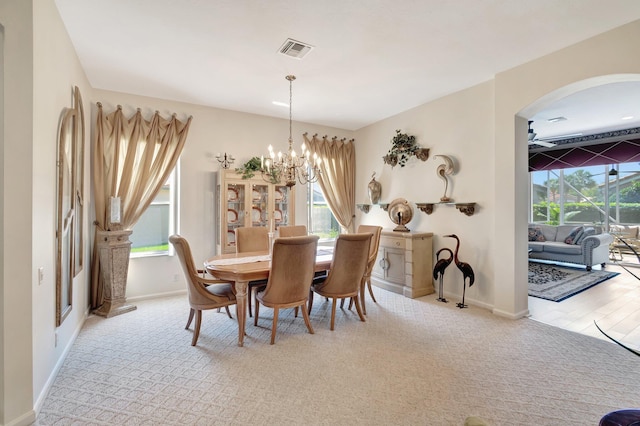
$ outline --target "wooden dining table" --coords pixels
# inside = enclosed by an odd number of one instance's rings
[[[212,275],[219,279],[228,281],[234,283],[237,304],[238,334],[238,345],[243,347],[245,331],[247,304],[247,288],[250,281],[264,280],[268,279],[271,265],[270,260],[270,254],[265,251],[261,252],[252,252],[225,254],[216,256],[206,260],[204,264],[205,269]],[[332,250],[318,247],[316,256],[315,271],[318,272],[329,270],[333,255]]]

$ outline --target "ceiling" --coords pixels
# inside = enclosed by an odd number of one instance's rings
[[[496,74],[640,18],[640,0],[374,0],[181,0],[55,0],[91,86],[97,88],[270,116],[288,118],[289,108],[273,105],[273,101],[289,103],[288,73],[297,76],[293,86],[293,120],[353,130],[490,79]],[[565,98],[533,117],[538,138],[576,132],[588,126],[608,127],[625,115],[635,116],[624,124],[640,126],[640,82],[627,87],[606,87]],[[277,52],[288,37],[315,46],[304,59],[294,59]],[[616,108],[602,108],[604,99],[614,99]],[[546,119],[564,115],[568,120],[551,124]]]

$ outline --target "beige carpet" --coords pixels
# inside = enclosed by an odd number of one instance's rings
[[[367,300],[368,322],[360,323],[355,312],[337,310],[336,331],[329,331],[330,303],[316,297],[311,318],[316,334],[308,335],[302,317],[294,319],[291,311],[282,312],[275,346],[268,345],[272,311],[263,307],[260,327],[248,326],[244,348],[237,347],[237,323],[222,313],[206,311],[198,347],[190,347],[192,331],[183,330],[189,310],[184,296],[137,302],[138,310],[110,319],[90,317],[66,359],[35,423],[39,425],[333,425],[356,424],[379,425],[462,425],[468,416],[479,416],[492,425],[597,425],[601,416],[614,409],[640,406],[640,359],[612,343],[544,325],[528,319],[515,321],[501,318],[479,308],[458,309],[453,301],[447,304],[436,301],[434,295],[413,300],[375,288],[379,304]]]

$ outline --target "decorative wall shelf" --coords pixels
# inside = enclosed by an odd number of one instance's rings
[[[442,202],[441,202],[435,203],[416,203],[417,208],[423,212],[427,214],[432,214],[434,205],[450,205],[454,206],[462,213],[468,216],[472,216],[475,212],[475,202],[467,203]]]
[[[370,210],[372,206],[377,205],[375,204],[356,204],[356,207],[360,210],[365,213],[369,213]],[[382,204],[376,204],[385,211],[388,211],[389,203],[386,203]]]
[[[468,216],[472,216],[475,212],[476,202],[465,203],[445,202],[437,202],[435,203],[415,203],[417,208],[423,212],[429,215],[433,213],[433,209],[435,205],[445,205],[454,206],[462,213]],[[358,209],[365,213],[369,213],[372,206],[371,204],[356,204]],[[387,211],[389,207],[389,203],[381,203],[377,204],[382,210]]]

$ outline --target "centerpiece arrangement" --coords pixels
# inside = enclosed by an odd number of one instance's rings
[[[429,157],[429,148],[421,148],[416,142],[415,136],[404,133],[401,133],[401,130],[396,130],[396,135],[391,139],[392,147],[383,158],[384,163],[391,165],[392,168],[399,164],[403,168],[411,157],[414,156],[422,161],[426,161]]]

